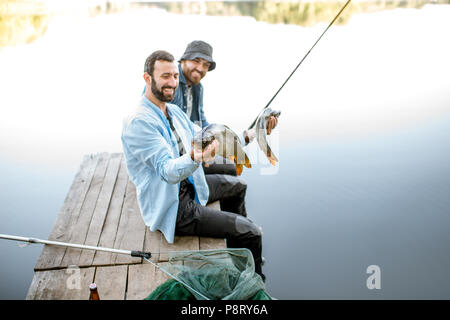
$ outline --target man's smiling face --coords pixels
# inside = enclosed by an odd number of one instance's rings
[[[193,60],[181,60],[181,66],[182,70],[185,77],[188,85],[196,85],[200,83],[201,79],[205,76],[208,71],[210,66],[210,62],[202,58],[196,58]]]
[[[173,100],[178,83],[179,72],[177,67],[175,63],[162,60],[156,60],[154,68],[153,75],[151,75],[151,90],[154,96],[159,100],[163,102],[169,102]]]

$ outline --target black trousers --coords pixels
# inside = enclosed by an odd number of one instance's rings
[[[225,238],[227,243],[227,248],[247,248],[252,252],[255,263],[255,272],[263,276],[261,267],[262,257],[262,238],[260,228],[246,217],[245,203],[246,183],[241,179],[234,176],[218,174],[207,174],[206,178],[210,192],[209,196],[208,203],[219,200],[221,205],[221,210],[214,209],[200,205],[195,202],[195,191],[193,185],[186,180],[182,181],[180,186],[179,203],[175,234],[178,235],[193,235],[217,238]]]
[[[235,176],[237,176],[236,166],[233,161],[227,159],[220,156],[216,156],[215,161],[207,166],[203,163],[203,168],[205,175],[212,174],[225,174]]]

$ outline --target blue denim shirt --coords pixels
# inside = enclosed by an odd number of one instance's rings
[[[192,137],[200,128],[191,122],[180,108],[172,104],[166,104],[169,115],[173,119],[173,124],[185,147],[187,153],[180,157],[176,138],[170,129],[169,122],[161,110],[143,95],[141,101],[133,113],[124,120],[121,138],[129,177],[136,186],[138,203],[144,221],[151,231],[160,230],[169,243],[173,243],[178,209],[180,181],[187,178],[195,187],[197,202],[205,206],[209,195],[209,191],[204,173],[199,163],[193,161],[190,156]]]
[[[202,128],[206,127],[209,123],[206,119],[203,109],[203,87],[201,83],[193,86],[192,87],[193,103],[191,115],[190,120]],[[187,92],[188,88],[187,84],[186,79],[182,71],[181,64],[178,64],[179,74],[179,85],[175,93],[174,98],[170,103],[176,105],[180,108],[186,113],[187,111]],[[145,86],[142,93],[145,94]]]

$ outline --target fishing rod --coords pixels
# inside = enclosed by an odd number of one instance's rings
[[[62,242],[47,240],[41,240],[41,239],[25,237],[9,235],[4,234],[0,234],[0,239],[14,240],[16,241],[27,242],[33,244],[35,243],[51,245],[68,247],[84,249],[100,251],[108,252],[113,253],[124,254],[132,256],[132,257],[151,258],[151,253],[149,252],[135,251],[116,249],[101,247],[85,245],[77,244]]]
[[[267,108],[272,102],[285,85],[303,62],[312,50],[321,39],[323,36],[327,31],[334,23],[341,14],[343,11],[351,1],[352,0],[347,0],[347,1],[334,18],[326,28],[320,36],[309,50],[294,69],[291,73],[278,90],[266,105],[258,115],[256,118],[249,127],[248,129],[252,129],[255,124],[259,116],[259,114]]]
[[[163,268],[152,261],[150,259],[152,255],[150,252],[136,251],[117,249],[77,244],[62,242],[25,237],[17,236],[12,235],[0,234],[0,239],[12,240],[16,241],[27,242],[31,244],[36,244],[34,243],[42,244],[75,248],[84,249],[107,252],[121,254],[129,255],[133,257],[140,257],[150,263],[158,269],[162,271],[172,278],[179,282],[205,299],[208,300],[210,299],[205,296],[168,271]]]

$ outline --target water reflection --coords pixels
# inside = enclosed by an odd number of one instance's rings
[[[327,22],[335,15],[343,5],[345,1],[289,1],[266,0],[262,1],[251,1],[199,2],[195,1],[165,2],[154,4],[147,3],[146,6],[154,6],[166,9],[170,12],[184,14],[198,14],[220,16],[249,16],[253,17],[258,21],[262,21],[275,24],[279,23],[286,24],[293,24],[305,26],[311,26],[321,22]],[[338,24],[344,24],[349,20],[352,15],[359,13],[365,13],[398,8],[421,8],[431,1],[419,0],[392,0],[390,1],[382,0],[376,1],[352,1],[336,22]],[[438,0],[433,3],[449,3],[449,0]]]
[[[83,12],[90,16],[106,13],[114,13],[124,11],[133,8],[152,7],[161,8],[171,13],[218,16],[252,16],[258,21],[262,21],[274,24],[292,24],[304,26],[312,26],[318,23],[330,21],[343,5],[344,1],[278,1],[274,0],[252,1],[172,1],[125,2],[114,0],[104,0],[89,2],[64,1],[63,4],[48,0],[31,2],[23,0],[3,0],[0,4],[0,48],[19,44],[30,43],[45,34],[50,19],[55,15],[74,11]],[[380,0],[376,1],[352,1],[341,16],[337,19],[336,24],[346,24],[352,15],[359,13],[365,13],[398,8],[421,8],[431,1],[419,0]],[[450,3],[450,0],[435,0],[431,3]]]
[[[43,35],[44,35],[47,30],[49,21],[49,15],[33,14],[24,14],[6,15],[0,15],[0,48],[8,46],[12,46],[20,44],[27,44],[32,42]]]

